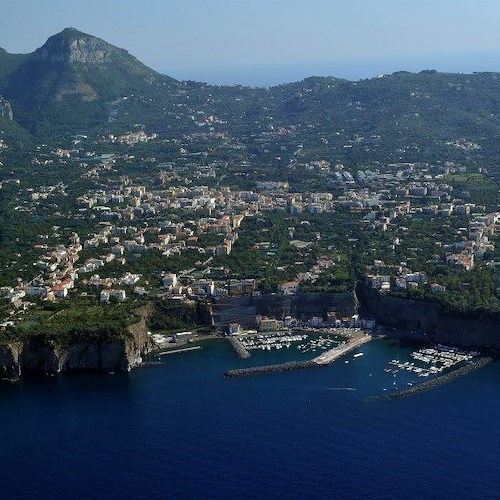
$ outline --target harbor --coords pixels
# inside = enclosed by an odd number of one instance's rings
[[[371,341],[373,336],[361,328],[353,327],[322,328],[302,327],[270,332],[248,331],[226,337],[233,350],[242,361],[247,361],[255,355],[256,361],[255,366],[247,366],[227,370],[223,375],[227,378],[239,378],[267,374],[295,371],[328,366]],[[380,369],[391,376],[391,385],[381,388],[382,394],[374,394],[368,399],[391,399],[410,396],[439,386],[478,369],[490,363],[492,358],[482,358],[479,352],[441,344],[422,345],[419,349],[410,349],[402,344],[393,354],[395,356],[384,361]],[[189,346],[181,344],[178,348],[160,351],[158,356],[202,350],[200,345]],[[344,361],[346,365],[364,356],[364,352],[354,352],[351,358]],[[427,379],[421,383],[417,379]],[[273,360],[266,364],[265,359]]]
[[[230,370],[225,373],[226,378],[242,377],[263,374],[327,366],[343,356],[358,348],[365,343],[370,341],[372,337],[361,329],[357,328],[328,329],[329,336],[323,331],[320,335],[316,330],[314,338],[309,332],[292,334],[256,335],[243,341],[239,338],[235,347],[232,341],[233,348],[240,354],[242,348],[249,352],[248,349],[255,349],[269,351],[273,349],[278,350],[284,348],[288,349],[294,343],[299,343],[297,347],[299,352],[304,353],[309,351],[314,352],[318,350],[324,351],[314,358],[302,361],[294,361],[277,364],[264,365]]]
[[[356,338],[365,334],[364,329],[347,327],[345,328],[298,328],[290,329],[269,333],[242,333],[228,337],[230,343],[237,354],[245,359],[251,355],[251,351],[268,351],[286,349],[296,350],[298,354],[303,354],[329,351],[349,342],[349,339]]]

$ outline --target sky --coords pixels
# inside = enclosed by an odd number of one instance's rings
[[[100,37],[127,50],[153,69],[177,78],[207,81],[211,83],[237,83],[253,85],[268,85],[299,80],[307,76],[334,76],[359,79],[399,70],[433,69],[462,72],[483,71],[500,71],[500,0],[0,0],[0,46],[10,52],[30,52],[43,44],[48,37],[70,26]]]

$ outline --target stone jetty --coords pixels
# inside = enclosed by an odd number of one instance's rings
[[[251,353],[248,351],[237,337],[230,337],[228,338],[229,342],[236,353],[241,359],[247,359],[251,357]]]
[[[269,373],[273,373],[298,370],[304,369],[321,367],[326,365],[317,364],[313,360],[290,362],[279,364],[259,366],[246,368],[229,370],[229,371],[225,373],[225,377],[230,378],[244,377]]]

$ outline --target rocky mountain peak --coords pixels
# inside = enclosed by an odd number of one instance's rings
[[[49,38],[43,46],[36,50],[33,56],[33,60],[51,63],[53,64],[64,63],[100,64],[108,61],[110,57],[117,49],[112,45],[99,38],[84,33],[74,28],[66,28],[65,30]]]

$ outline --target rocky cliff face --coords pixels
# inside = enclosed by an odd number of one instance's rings
[[[62,32],[63,36],[60,35],[49,38],[45,44],[33,54],[33,60],[49,63],[68,63],[99,64],[108,61],[112,53],[117,50],[110,44],[98,38],[89,36],[69,28]]]
[[[115,371],[128,371],[142,364],[145,356],[154,349],[154,345],[147,334],[146,323],[146,315],[142,315],[140,321],[130,327],[130,338],[96,343],[78,343],[66,348],[59,347],[34,339],[19,343],[13,343],[0,346],[0,378],[17,378],[24,373],[46,373],[92,371],[102,372]]]
[[[152,97],[157,95],[158,87],[154,84],[158,79],[165,83],[165,78],[145,66],[125,50],[114,46],[98,38],[72,28],[68,28],[49,38],[44,45],[25,57],[19,65],[10,73],[6,73],[5,87],[1,92],[12,104],[16,115],[16,119],[22,126],[32,129],[37,129],[40,116],[51,117],[55,126],[65,120],[68,125],[81,127],[87,121],[95,123],[97,118],[107,123],[109,116],[108,104],[131,94],[146,94]],[[0,78],[2,71],[2,63],[0,59]]]
[[[277,295],[279,294],[253,296],[227,297],[217,301],[213,308],[213,317],[216,324],[226,324],[232,321],[237,321],[248,327],[255,327],[255,315],[269,316],[280,319],[288,315],[302,319],[306,319],[316,316],[325,316],[328,311],[336,311],[343,316],[350,316],[356,312],[357,302],[354,293],[314,293],[301,293],[294,295]]]
[[[6,118],[11,121],[13,120],[13,114],[12,109],[10,103],[1,96],[0,97],[0,117],[2,118]]]
[[[492,316],[485,315],[475,318],[447,314],[442,311],[438,303],[410,300],[387,296],[372,289],[361,283],[357,288],[357,294],[361,304],[361,312],[365,315],[374,317],[380,325],[401,330],[417,331],[426,333],[437,342],[448,343],[460,346],[482,347],[500,349],[500,321]]]

